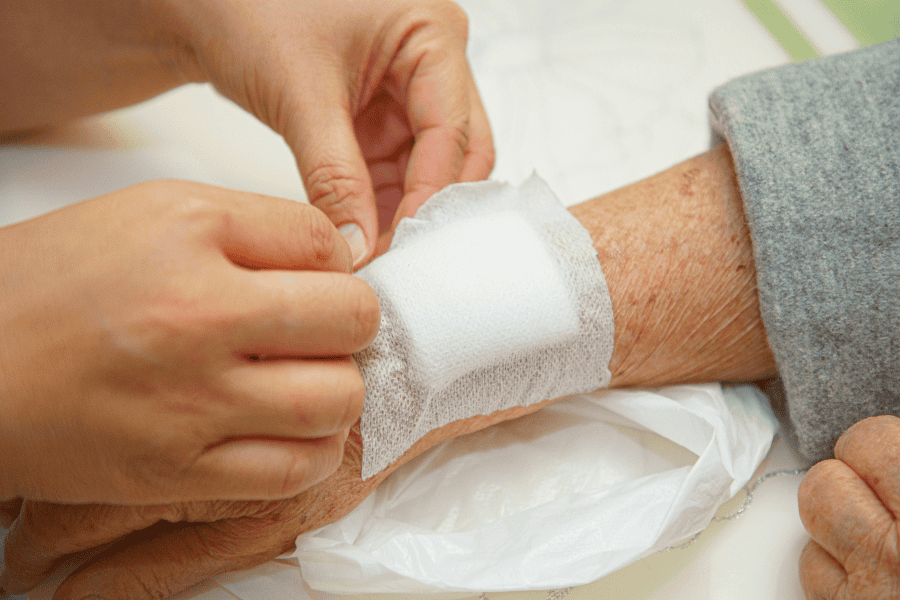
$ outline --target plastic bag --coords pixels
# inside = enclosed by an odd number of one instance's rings
[[[218,583],[243,600],[294,598],[308,585],[319,599],[333,594],[394,593],[432,594],[562,588],[592,582],[649,554],[672,545],[704,529],[720,505],[735,495],[749,480],[771,445],[778,424],[765,397],[753,386],[722,387],[716,385],[674,386],[656,391],[608,391],[564,400],[525,417],[441,444],[398,470],[353,512],[337,522],[299,537],[291,559],[283,556],[276,580],[273,573],[220,578]],[[299,570],[284,563],[299,561]]]

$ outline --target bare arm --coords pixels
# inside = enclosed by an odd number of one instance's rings
[[[656,176],[572,208],[572,212],[590,231],[605,273],[612,298],[616,329],[611,386],[656,386],[690,381],[753,380],[776,372],[759,313],[749,233],[744,222],[736,180],[727,149],[723,147],[689,160]],[[214,574],[258,564],[291,548],[297,535],[337,520],[363,501],[390,472],[436,443],[538,410],[539,404],[456,421],[428,434],[387,470],[364,482],[360,477],[362,451],[358,428],[351,430],[342,465],[331,478],[292,499],[273,502],[229,502],[193,503],[150,508],[76,507],[25,502],[22,515],[8,538],[7,564],[17,579],[3,581],[9,592],[26,589],[39,582],[54,560],[65,554],[105,543],[129,534],[117,550],[95,558],[87,568],[68,579],[57,597],[64,600],[99,591],[96,577],[122,598],[145,598],[145,585],[170,595]],[[160,520],[197,522],[165,530],[140,531]],[[83,524],[77,536],[66,536],[66,523]],[[128,572],[134,589],[122,587],[122,572]]]
[[[174,66],[181,58],[180,49],[171,35],[165,34],[148,1],[114,2],[107,0],[86,0],[75,2],[64,0],[4,0],[0,5],[0,21],[4,24],[0,44],[0,79],[3,83],[0,117],[0,136],[17,131],[58,123],[74,118],[125,106],[148,98],[186,82]]]
[[[611,387],[649,387],[687,382],[758,379],[775,374],[775,361],[769,348],[759,310],[750,235],[744,217],[738,184],[728,148],[723,145],[655,176],[573,207],[570,212],[590,231],[609,286],[615,320],[614,351],[610,366],[612,374]]]

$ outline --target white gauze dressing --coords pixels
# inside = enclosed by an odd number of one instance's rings
[[[381,328],[372,345],[355,356],[367,388],[361,423],[363,450],[362,478],[367,479],[390,465],[426,433],[457,420],[606,387],[610,379],[609,364],[613,347],[613,312],[605,279],[589,233],[563,206],[543,180],[534,175],[519,186],[490,182],[456,184],[437,193],[418,210],[416,217],[400,221],[389,251],[357,273],[378,295],[382,313]]]

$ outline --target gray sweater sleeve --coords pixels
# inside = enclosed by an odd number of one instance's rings
[[[743,77],[718,88],[710,99],[713,129],[729,142],[737,171],[754,250],[762,315],[784,385],[801,452],[812,461],[830,457],[838,436],[852,424],[868,416],[900,413],[900,39],[845,54],[788,66]]]

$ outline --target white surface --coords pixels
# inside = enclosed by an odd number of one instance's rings
[[[356,273],[378,294],[382,312],[381,330],[370,347],[355,356],[368,391],[360,425],[363,444],[362,478],[367,479],[390,465],[427,433],[459,420],[607,387],[611,375],[608,367],[613,348],[614,316],[604,275],[589,233],[562,205],[544,181],[536,173],[517,186],[493,181],[462,183],[446,187],[427,201],[413,218],[399,222],[389,251]]]
[[[473,370],[504,361],[521,352],[527,353],[561,343],[578,333],[579,325],[574,303],[559,268],[532,224],[516,213],[479,214],[456,222],[390,252],[365,268],[364,278],[377,281],[390,297],[410,340],[410,375],[427,388],[438,391]],[[543,283],[535,288],[534,281]]]
[[[567,205],[649,175],[708,148],[707,97],[712,88],[732,77],[786,62],[783,52],[738,0],[461,0],[471,17],[470,57],[494,130],[499,155],[494,177],[518,182],[537,168]],[[0,222],[12,222],[64,204],[152,178],[178,177],[298,199],[303,196],[292,157],[281,139],[203,85],[185,87],[139,106],[20,145],[0,148]],[[570,591],[566,600],[613,598],[621,600],[802,598],[795,567],[805,537],[797,515],[795,497],[799,476],[770,480],[755,493],[754,502],[740,519],[713,525],[688,549],[658,553],[590,585]],[[798,466],[798,459],[781,440],[758,472]],[[547,592],[488,593],[489,600],[546,600]],[[220,588],[194,596],[208,600],[234,597]]]
[[[305,581],[313,588],[338,594],[372,591],[428,594],[451,591],[536,590],[590,583],[657,550],[670,547],[703,530],[723,502],[733,497],[748,481],[770,447],[777,422],[760,390],[750,385],[724,388],[717,384],[669,387],[656,391],[610,390],[560,401],[532,415],[439,445],[391,475],[368,500],[344,519],[298,538],[296,553]],[[270,598],[244,592],[241,600],[289,600],[285,595]]]

